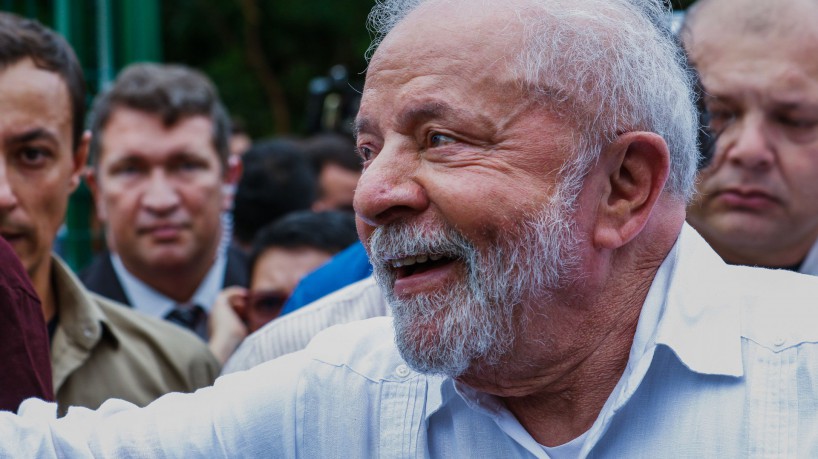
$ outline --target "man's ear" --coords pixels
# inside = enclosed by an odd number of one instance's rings
[[[102,222],[107,222],[107,213],[102,197],[101,199],[100,180],[97,167],[92,165],[87,167],[85,173],[85,180],[92,194],[96,211],[97,219]]]
[[[601,154],[598,166],[603,169],[599,172],[606,174],[603,192],[600,197],[593,243],[599,248],[616,249],[626,244],[640,233],[645,226],[668,178],[670,163],[668,147],[663,138],[655,133],[645,132],[628,132],[617,137]]]
[[[72,172],[70,178],[69,189],[71,193],[77,188],[86,170],[91,135],[90,131],[84,131],[81,138],[78,146],[73,156]]]
[[[223,197],[222,210],[227,211],[231,209],[236,187],[241,177],[243,169],[243,165],[240,156],[231,154],[228,159],[223,182]]]

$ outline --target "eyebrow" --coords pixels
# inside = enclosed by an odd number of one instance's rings
[[[818,109],[818,105],[813,101],[805,100],[796,102],[792,101],[772,100],[772,104],[775,109],[779,111],[788,112],[796,112],[805,111],[809,112],[814,111]]]
[[[397,122],[399,126],[407,127],[411,129],[416,125],[431,119],[456,116],[463,111],[456,110],[444,102],[435,101],[421,103],[400,112],[397,117]],[[353,128],[353,132],[356,137],[361,133],[366,132],[372,132],[378,130],[370,119],[365,117],[360,117],[355,120]]]
[[[36,140],[43,139],[50,140],[54,142],[58,142],[57,136],[49,130],[41,128],[35,128],[12,136],[9,140],[10,143],[24,143]]]
[[[415,125],[431,119],[446,117],[452,115],[454,111],[449,105],[442,102],[426,102],[410,108],[398,114],[398,122],[400,126]]]
[[[356,139],[358,138],[361,132],[371,132],[373,129],[373,123],[367,118],[366,118],[360,116],[355,119],[353,127],[353,134]]]

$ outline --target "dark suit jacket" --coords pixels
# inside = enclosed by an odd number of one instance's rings
[[[80,273],[80,278],[88,289],[98,294],[126,305],[131,306],[113,266],[108,251],[96,256],[90,265]],[[227,261],[223,286],[225,287],[235,285],[247,287],[249,283],[246,255],[231,245],[227,252]]]

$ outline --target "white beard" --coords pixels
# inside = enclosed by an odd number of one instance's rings
[[[523,219],[514,233],[499,231],[485,249],[480,250],[460,232],[444,222],[433,228],[402,222],[377,227],[367,243],[374,269],[374,275],[393,311],[397,347],[405,361],[417,371],[458,377],[473,365],[496,366],[513,349],[517,332],[532,314],[544,314],[544,311],[526,311],[523,305],[547,302],[552,292],[577,278],[576,233],[572,217],[572,200],[562,200],[558,191],[553,201],[535,216]],[[385,260],[414,254],[436,254],[455,259],[462,264],[466,274],[464,278],[439,290],[401,298],[394,296],[396,272]]]

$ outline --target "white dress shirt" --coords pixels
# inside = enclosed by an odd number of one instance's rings
[[[168,394],[142,410],[122,401],[109,401],[96,412],[73,408],[64,419],[54,420],[54,406],[38,400],[23,402],[19,416],[0,412],[0,457],[284,457],[288,458],[405,457],[549,457],[497,399],[456,383],[450,378],[420,374],[409,369],[396,352],[390,318],[382,317],[329,328],[315,337],[305,350],[218,379],[214,386],[189,395]],[[815,278],[790,272],[726,265],[693,230],[686,226],[674,248],[661,267],[647,295],[625,371],[583,441],[578,457],[633,458],[683,458],[818,457],[818,283]]]
[[[818,276],[818,242],[817,240],[811,248],[806,257],[799,268],[798,272],[811,275]]]
[[[175,308],[177,302],[156,290],[129,272],[117,254],[111,253],[110,257],[115,271],[120,280],[124,291],[134,309],[151,316],[159,318],[163,318]],[[208,315],[217,296],[221,290],[226,268],[227,261],[224,251],[218,250],[216,259],[208,272],[189,301],[184,303],[202,307]]]

